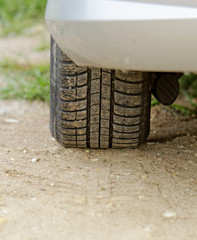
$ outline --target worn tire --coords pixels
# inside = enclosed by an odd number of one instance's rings
[[[61,144],[66,147],[93,148],[136,148],[140,144],[145,141],[149,133],[150,125],[150,117],[151,79],[149,73],[136,72],[126,71],[128,72],[83,67],[79,67],[73,62],[62,52],[53,39],[51,39],[51,102],[50,125],[52,136]]]

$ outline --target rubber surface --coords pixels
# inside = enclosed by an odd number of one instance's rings
[[[54,138],[65,147],[94,148],[135,148],[146,139],[149,133],[150,125],[150,114],[151,78],[149,73],[135,72],[128,72],[116,71],[105,69],[92,69],[85,67],[79,67],[66,56],[52,39],[51,42],[51,105],[50,124],[51,132]]]

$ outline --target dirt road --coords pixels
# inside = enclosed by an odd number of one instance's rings
[[[160,107],[154,108],[152,112],[152,129],[149,141],[137,150],[100,150],[78,149],[64,149],[51,138],[48,125],[49,109],[46,104],[36,102],[30,103],[22,101],[0,101],[0,129],[1,133],[0,144],[0,239],[4,240],[61,239],[78,239],[82,240],[95,239],[122,239],[126,240],[165,239],[197,239],[197,233],[197,140],[197,120],[186,121],[174,112]]]

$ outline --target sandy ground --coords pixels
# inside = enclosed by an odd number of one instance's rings
[[[197,239],[197,119],[187,120],[170,109],[163,107],[153,107],[151,118],[151,133],[148,141],[137,150],[100,150],[78,149],[65,149],[53,140],[49,131],[49,105],[38,102],[29,103],[24,101],[5,100],[0,102],[0,130],[1,134],[0,143],[0,240],[59,240],[63,239],[84,240],[102,239],[123,240],[152,240]]]

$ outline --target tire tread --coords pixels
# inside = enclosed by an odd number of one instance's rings
[[[78,147],[83,148],[87,147],[94,148],[135,148],[145,140],[149,133],[150,111],[150,77],[148,73],[134,72],[129,71],[123,72],[118,70],[100,69],[83,67],[79,67],[73,62],[62,52],[53,39],[51,39],[51,103],[50,124],[51,132],[54,138],[65,147]]]

